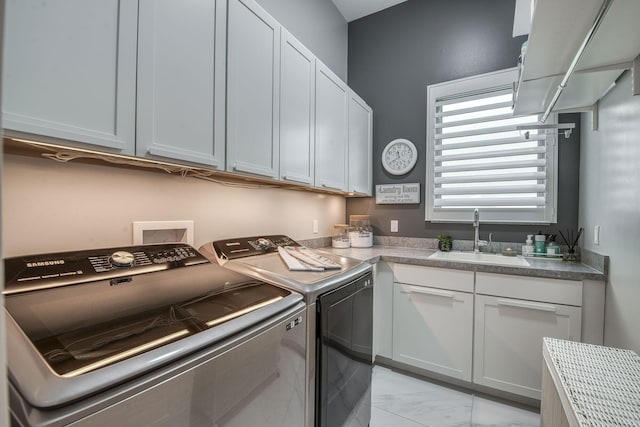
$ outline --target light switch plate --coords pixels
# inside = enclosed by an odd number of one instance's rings
[[[600,244],[600,225],[595,225],[594,228],[593,244],[598,245]]]
[[[391,220],[390,223],[390,231],[393,232],[398,232],[398,220]]]
[[[312,225],[312,233],[316,234],[317,233],[319,232],[319,223],[318,219],[314,219]]]

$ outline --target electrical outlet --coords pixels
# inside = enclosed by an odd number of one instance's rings
[[[314,219],[312,225],[312,233],[317,234],[319,231],[319,223],[318,219]]]
[[[594,228],[594,232],[593,241],[594,245],[599,245],[600,243],[600,225],[595,225]]]
[[[393,232],[398,232],[398,220],[391,220],[390,223],[390,231]]]

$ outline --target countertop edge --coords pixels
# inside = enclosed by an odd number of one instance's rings
[[[563,261],[538,260],[534,259],[528,260],[532,265],[527,267],[522,266],[509,266],[490,264],[484,264],[428,259],[428,257],[436,251],[432,250],[409,248],[376,246],[365,249],[344,249],[322,248],[324,250],[347,257],[351,257],[367,263],[374,264],[380,261],[416,265],[439,268],[445,268],[479,272],[558,279],[573,280],[590,280],[606,282],[607,278],[605,273],[584,264],[569,264]],[[396,252],[407,252],[402,254]]]

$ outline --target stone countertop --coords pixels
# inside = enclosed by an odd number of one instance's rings
[[[437,260],[428,258],[436,250],[377,245],[370,248],[354,248],[340,249],[329,247],[322,248],[322,250],[338,255],[356,259],[370,263],[375,263],[381,260],[389,262],[419,265],[481,272],[505,274],[572,280],[593,280],[606,282],[606,273],[581,263],[571,263],[552,259],[526,258],[531,266],[513,266],[490,264],[482,264],[466,262]]]

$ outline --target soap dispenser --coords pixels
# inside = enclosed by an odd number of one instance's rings
[[[526,240],[525,245],[522,246],[522,255],[525,256],[533,256],[534,252],[533,237],[533,235],[527,235],[527,239]]]
[[[554,236],[553,234],[549,236],[548,242],[546,246],[546,254],[551,257],[558,256],[560,253],[560,247],[556,244],[555,239],[555,234]]]
[[[535,242],[534,245],[534,254],[537,256],[544,256],[546,253],[546,235],[545,235],[541,233],[543,232],[539,231],[538,232],[534,237]]]

